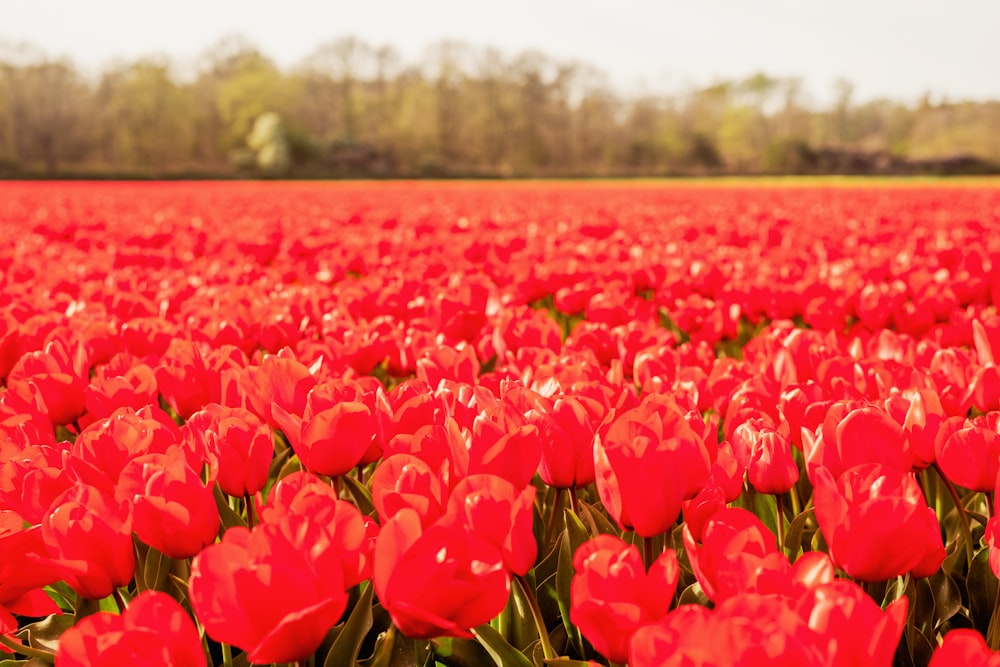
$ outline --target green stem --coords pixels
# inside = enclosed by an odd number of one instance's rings
[[[642,540],[644,561],[647,572],[655,560],[655,551],[652,537],[643,537]]]
[[[55,663],[55,654],[49,651],[35,648],[17,643],[5,635],[0,635],[0,644],[10,649],[16,653],[31,658],[35,658],[50,663]]]
[[[117,587],[113,589],[113,596],[119,611],[119,613],[124,613],[127,608],[127,604],[123,597],[121,591]]]
[[[963,503],[956,489],[950,480],[945,476],[936,463],[933,464],[936,473],[944,484],[951,497],[959,515],[962,533],[967,559],[967,563],[970,567],[974,558],[970,522]]]
[[[517,575],[515,579],[530,607],[542,647],[544,659],[547,660],[555,659],[557,655],[551,644],[546,626],[539,606],[536,597],[528,584],[522,576]]]
[[[232,650],[230,645],[226,643],[221,643],[221,647],[223,662],[223,667],[233,667],[234,664],[233,659]]]
[[[994,605],[986,636],[987,643],[991,650],[995,651],[1000,649],[1000,633],[997,626],[1000,621],[1000,589],[995,598]]]
[[[249,492],[245,492],[244,497],[248,529],[252,531],[255,525],[255,512],[253,499]]]
[[[569,491],[571,506],[573,512],[578,516],[580,515],[579,506],[579,501],[577,493],[576,487],[571,487]]]
[[[793,518],[798,516],[802,512],[798,489],[797,490],[797,484],[792,487],[790,491],[791,507]]]
[[[555,492],[552,506],[547,525],[546,535],[548,540],[552,541],[558,514],[561,505],[563,489],[556,489]]]
[[[784,522],[783,499],[783,495],[779,494],[776,497],[776,522],[778,545],[781,552],[785,553],[785,529]]]

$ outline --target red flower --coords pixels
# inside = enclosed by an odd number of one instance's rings
[[[470,629],[487,622],[501,612],[508,600],[510,581],[499,549],[476,532],[436,523],[424,530],[417,512],[405,507],[383,525],[376,544],[374,582],[379,600],[389,613],[396,627],[406,636],[417,639],[444,636],[472,638]]]
[[[60,636],[55,660],[62,667],[116,667],[120,665],[148,666],[181,665],[188,667],[200,667],[206,665],[206,658],[198,632],[191,618],[177,602],[167,594],[153,591],[145,591],[136,597],[121,615],[100,612],[84,618]]]
[[[854,466],[836,478],[825,468],[818,468],[813,475],[816,516],[835,563],[856,579],[868,582],[885,581],[908,572],[918,577],[931,575],[939,568],[945,556],[940,529],[934,511],[927,506],[919,485],[912,475],[877,464]],[[905,549],[898,548],[900,544],[908,545]]]
[[[267,484],[269,467],[274,455],[273,433],[259,418],[245,408],[229,408],[212,403],[190,417],[183,428],[183,433],[198,443],[191,447],[205,452],[212,476],[226,494],[236,497],[257,493]]]
[[[700,435],[693,430],[674,401],[661,395],[649,394],[639,407],[624,412],[599,432],[595,444],[595,466],[598,492],[607,510],[620,526],[634,528],[641,536],[652,536],[666,531],[678,518],[683,500],[695,496],[708,479],[712,461],[711,451]]]
[[[189,466],[178,448],[171,448],[167,454],[148,454],[131,460],[124,468],[118,482],[116,497],[132,503],[135,533],[143,542],[174,559],[191,558],[207,545],[215,542],[220,526],[220,520],[211,485],[206,486],[195,471]]]
[[[19,625],[12,614],[41,617],[61,613],[55,603],[41,588],[60,579],[61,573],[48,562],[46,547],[39,527],[25,528],[23,519],[15,513],[7,510],[0,510],[0,551],[4,556],[0,561],[0,635],[10,635],[17,631]]]
[[[92,486],[81,484],[70,488],[54,501],[52,507],[42,523],[42,534],[53,563],[59,567],[67,583],[83,597],[89,599],[101,599],[111,594],[116,587],[128,585],[134,574],[135,563],[132,540],[132,522],[127,503],[118,503],[110,493]]]
[[[43,351],[32,352],[22,356],[10,371],[7,380],[8,389],[22,397],[28,399],[35,393],[39,396],[53,425],[69,424],[82,415],[85,409],[86,364],[85,351],[79,344],[73,349],[57,338],[48,344]]]
[[[907,618],[908,600],[905,596],[898,599],[883,609],[857,585],[848,581],[839,580],[817,586],[805,599],[800,612],[808,621],[809,627],[826,646],[824,665],[831,667],[853,667],[860,665],[875,667],[889,667],[892,663]]]
[[[697,545],[692,532],[686,525],[684,531],[684,546],[693,570],[707,597],[718,603],[742,592],[755,589],[757,575],[762,571],[774,569],[783,557],[778,553],[775,537],[754,514],[741,508],[728,507],[719,511],[708,520],[703,530],[701,547]]]
[[[928,667],[953,667],[959,665],[976,665],[982,667],[1000,667],[1000,652],[995,652],[990,650],[982,634],[972,629],[960,628],[949,631],[945,636],[941,644],[934,653]]]
[[[647,572],[637,548],[611,535],[600,535],[580,546],[574,555],[575,574],[572,581],[570,618],[597,651],[612,661],[623,663],[628,659],[628,645],[633,633],[642,626],[655,622],[667,614],[671,606],[679,577],[679,567],[675,553],[671,549],[662,553]]]
[[[359,464],[377,439],[380,428],[378,417],[365,402],[361,387],[341,381],[318,384],[309,391],[301,419],[276,402],[271,407],[271,418],[284,432],[289,442],[305,468],[312,472],[332,477],[343,475]]]
[[[344,587],[349,588],[371,577],[374,547],[379,529],[374,520],[362,514],[354,505],[339,499],[333,488],[311,473],[300,471],[282,478],[272,489],[269,503],[258,510],[262,521],[270,523],[280,522],[285,515],[299,515],[308,516],[323,527],[341,562]]]
[[[448,502],[447,512],[441,523],[445,525],[454,524],[456,530],[466,530],[477,533],[500,550],[506,567],[514,574],[523,576],[534,566],[537,555],[537,547],[532,527],[534,517],[533,506],[536,493],[535,487],[530,485],[520,490],[508,481],[496,475],[478,474],[463,478],[455,487]]]
[[[966,422],[965,427],[937,439],[935,449],[936,459],[942,471],[952,482],[973,491],[987,492],[993,491],[1000,468],[1000,436],[995,430],[974,422]]]
[[[347,605],[340,554],[325,528],[310,517],[288,514],[274,522],[262,523],[250,531],[241,527],[229,528],[219,543],[209,546],[193,559],[189,583],[189,595],[196,616],[209,635],[217,641],[237,646],[247,651],[250,662],[289,662],[304,659],[315,652],[329,630],[338,622]]]

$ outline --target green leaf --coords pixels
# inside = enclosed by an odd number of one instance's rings
[[[695,582],[684,589],[679,598],[678,606],[688,604],[696,604],[702,606],[708,606],[710,602],[698,582]]]
[[[785,535],[785,542],[784,546],[788,550],[790,559],[794,559],[803,548],[803,537],[807,526],[811,523],[814,513],[812,507],[802,512],[791,521]]]
[[[560,555],[555,588],[558,605],[562,622],[573,646],[582,654],[583,650],[582,637],[570,620],[571,594],[572,580],[575,573],[573,562],[573,552],[567,530],[561,538],[559,547]]]
[[[490,656],[479,642],[457,638],[444,637],[430,640],[438,659],[449,667],[481,667],[490,663]]]
[[[223,532],[228,529],[237,526],[247,527],[245,520],[231,508],[225,495],[217,483],[213,489],[214,496],[219,513]]]
[[[599,533],[620,536],[621,532],[608,518],[605,512],[598,510],[596,506],[580,500],[579,504],[583,511],[589,515],[596,525]]]
[[[55,652],[58,646],[59,637],[75,623],[77,617],[68,613],[59,615],[52,615],[41,621],[26,625],[16,634],[23,639],[27,639],[28,645],[33,648]]]
[[[368,633],[373,625],[372,602],[373,598],[373,585],[369,583],[362,594],[332,646],[324,663],[324,667],[347,667],[356,664],[361,647]]]
[[[349,489],[357,507],[361,513],[367,516],[374,516],[376,512],[370,492],[368,488],[350,475],[341,475],[340,479]]]
[[[488,624],[484,624],[473,630],[476,638],[493,660],[497,667],[533,667],[531,661],[519,651],[506,642],[500,634]]]
[[[998,590],[998,582],[989,565],[989,548],[983,548],[976,554],[970,567],[967,583],[970,610],[975,628],[986,636]]]
[[[955,616],[962,608],[962,597],[958,586],[953,578],[945,572],[940,570],[927,580],[933,592],[935,603],[934,614],[935,628]]]
[[[566,526],[565,535],[572,553],[575,553],[580,546],[591,538],[591,534],[579,518],[572,510],[564,508]]]

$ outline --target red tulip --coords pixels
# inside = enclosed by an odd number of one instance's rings
[[[651,393],[640,406],[617,416],[608,427],[599,430],[595,443],[595,466],[598,492],[607,510],[620,526],[634,528],[641,536],[652,536],[666,531],[680,515],[682,501],[697,494],[708,478],[712,459],[710,448],[690,426],[674,400]]]
[[[836,478],[825,468],[818,468],[813,475],[816,516],[835,563],[856,579],[868,582],[885,581],[909,572],[918,577],[931,575],[939,568],[945,556],[940,530],[934,511],[927,506],[919,485],[912,475],[877,464],[854,466]],[[906,550],[897,547],[901,544],[907,544]]]
[[[201,481],[199,474],[188,465],[179,448],[174,447],[165,454],[147,454],[131,460],[122,471],[116,490],[116,498],[131,503],[134,522],[134,530],[141,541],[174,559],[191,558],[204,547],[215,542],[220,526],[220,520],[211,485],[207,486]]]
[[[112,482],[116,482],[126,464],[133,458],[154,453],[163,454],[170,448],[176,446],[180,438],[180,432],[175,423],[159,408],[148,406],[138,412],[125,408],[118,409],[109,418],[96,422],[85,428],[74,443],[71,452],[73,456],[89,464],[106,475]],[[192,453],[190,463],[194,466],[201,467],[200,457]]]
[[[229,528],[219,543],[209,546],[193,559],[189,583],[189,596],[196,616],[211,638],[247,650],[249,662],[289,662],[304,659],[315,652],[330,629],[338,622],[347,605],[340,554],[324,526],[306,516],[288,514],[276,521],[260,524],[251,531],[241,527]]]
[[[430,526],[443,514],[447,496],[447,489],[443,483],[441,474],[435,471],[423,460],[413,455],[400,453],[387,456],[376,469],[370,482],[372,499],[383,525],[399,511],[404,508],[412,509],[418,514],[424,527]]]
[[[302,415],[306,407],[307,396],[317,382],[307,367],[293,358],[286,350],[276,355],[267,355],[259,366],[247,366],[241,373],[238,380],[239,387],[245,397],[249,409],[273,428],[283,428],[272,414],[272,406],[280,407],[283,411],[293,415]]]
[[[540,397],[535,407],[526,413],[527,421],[538,428],[541,451],[541,460],[538,471],[543,481],[550,486],[563,489],[586,486],[595,480],[593,449],[592,444],[596,425],[593,421],[585,402],[590,399],[569,395],[560,397],[553,400]]]
[[[750,512],[741,508],[730,507],[721,510],[708,519],[702,534],[702,546],[697,546],[693,532],[686,525],[684,531],[684,545],[692,568],[707,597],[718,603],[745,591],[753,590],[759,572],[774,569],[777,565],[771,561],[783,559],[778,552],[775,537],[757,517]]]
[[[187,438],[197,441],[191,447],[205,452],[211,475],[225,493],[236,498],[255,494],[267,485],[269,468],[274,455],[273,435],[270,429],[254,414],[243,408],[231,408],[209,403],[203,410],[192,415],[182,429]]]
[[[11,635],[17,631],[18,623],[12,614],[38,617],[61,613],[54,601],[41,588],[57,581],[61,575],[58,569],[48,562],[46,547],[39,527],[25,528],[23,519],[12,511],[0,510],[0,552],[5,555],[0,561],[0,635]]]
[[[44,351],[31,352],[22,356],[9,372],[7,382],[8,390],[28,400],[35,393],[44,404],[46,412],[54,425],[69,424],[82,415],[85,409],[86,365],[85,352],[81,344],[73,348],[56,338],[46,346]]]
[[[510,581],[499,549],[474,531],[460,530],[438,523],[424,529],[418,513],[404,507],[382,526],[375,551],[374,585],[380,602],[389,613],[396,627],[406,636],[417,639],[444,636],[472,638],[470,629],[487,622],[501,612],[508,600]]]
[[[760,494],[781,495],[791,490],[799,478],[799,470],[791,452],[791,446],[787,438],[779,432],[770,428],[764,428],[759,431],[752,451],[748,471],[749,481]]]
[[[127,585],[133,577],[135,565],[132,537],[132,521],[127,504],[117,502],[110,492],[92,486],[80,484],[72,487],[55,499],[42,524],[42,534],[53,562],[61,571],[66,582],[83,597],[89,599],[101,599],[110,595],[116,587]]]
[[[947,436],[942,428],[942,437],[937,438],[935,450],[936,459],[943,473],[954,483],[971,490],[985,492],[993,491],[1000,468],[1000,434],[994,429],[967,421],[964,427]]]
[[[670,549],[660,555],[647,572],[637,548],[611,535],[600,535],[580,546],[574,555],[575,574],[572,581],[570,618],[597,651],[612,661],[624,663],[628,658],[629,641],[635,631],[666,616],[671,606],[679,577],[679,567],[676,554]]]
[[[287,515],[297,515],[308,516],[325,528],[326,536],[340,560],[345,588],[350,588],[371,576],[375,542],[379,529],[375,521],[364,515],[353,505],[338,498],[336,492],[330,485],[311,473],[299,471],[280,479],[271,490],[269,503],[259,508],[261,520],[268,523],[278,523]]]
[[[981,667],[1000,667],[1000,652],[995,652],[990,650],[982,634],[972,629],[960,628],[949,631],[945,636],[941,644],[935,651],[928,667],[951,667],[959,665],[977,665]]]
[[[816,587],[804,601],[800,612],[808,621],[809,627],[826,646],[824,665],[832,667],[852,667],[861,665],[890,667],[893,661],[907,617],[908,599],[904,597],[898,599],[883,609],[857,585],[849,581],[839,580]],[[865,632],[859,632],[859,628],[864,628]]]
[[[900,471],[908,471],[912,464],[908,441],[900,425],[881,409],[867,405],[853,408],[847,401],[832,405],[823,424],[819,437],[805,450],[808,469],[820,466],[826,467],[835,477],[855,465],[875,463]]]
[[[340,388],[321,384],[316,386],[309,392],[302,417],[289,412],[277,402],[271,408],[272,419],[284,432],[289,442],[305,468],[312,472],[332,477],[343,475],[358,465],[377,439],[379,430],[379,421],[372,409],[361,400],[360,392],[352,387],[345,391]]]
[[[520,490],[508,481],[496,475],[474,474],[463,478],[453,489],[441,525],[455,525],[455,530],[466,530],[477,533],[501,551],[505,567],[515,574],[523,576],[534,566],[537,555],[537,546],[532,527],[534,517],[533,506],[536,493],[535,487],[530,485]]]
[[[101,612],[85,617],[60,636],[56,653],[56,663],[61,667],[115,667],[119,665],[149,666],[176,665],[199,667],[206,665],[206,658],[197,629],[191,618],[177,602],[165,593],[146,591],[136,597],[121,615]]]

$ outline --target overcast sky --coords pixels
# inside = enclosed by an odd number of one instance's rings
[[[0,0],[0,41],[33,43],[52,56],[68,56],[94,72],[114,59],[166,53],[185,63],[194,63],[202,51],[225,35],[242,34],[282,66],[294,65],[322,42],[351,33],[375,45],[390,44],[409,61],[416,61],[430,43],[445,38],[498,47],[509,54],[531,48],[560,59],[576,59],[602,68],[620,91],[670,91],[763,71],[773,76],[801,76],[816,103],[831,100],[834,80],[843,77],[855,83],[857,100],[885,96],[913,102],[926,91],[953,99],[1000,99],[1000,0],[598,0],[171,0]]]

